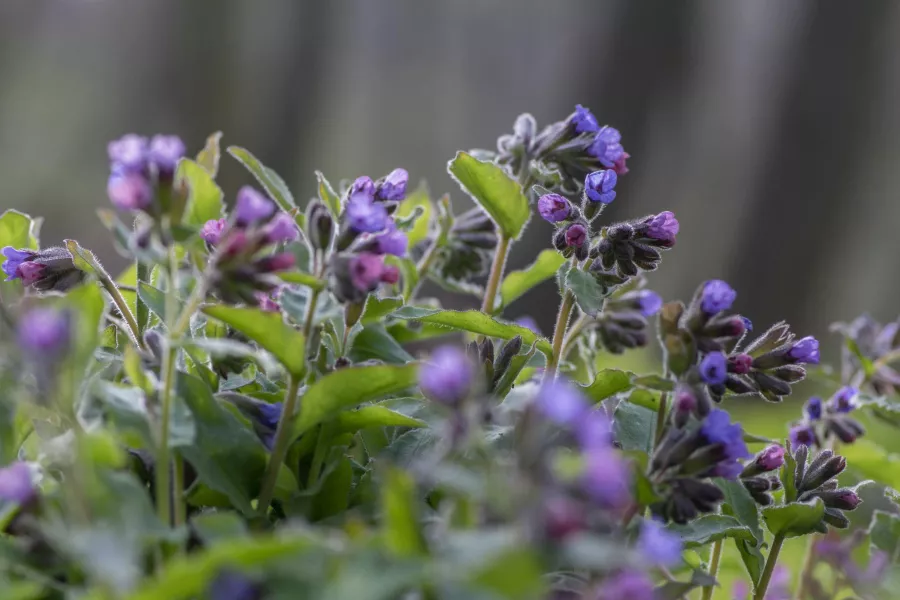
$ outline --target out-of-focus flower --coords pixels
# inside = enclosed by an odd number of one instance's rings
[[[419,384],[424,396],[446,405],[453,406],[458,404],[468,396],[473,386],[474,368],[464,351],[454,346],[441,346],[434,351],[428,361],[423,364],[419,372]]]

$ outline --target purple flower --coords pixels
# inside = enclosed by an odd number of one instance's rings
[[[223,218],[217,220],[215,219],[207,221],[200,230],[200,237],[213,246],[217,245],[221,241],[227,225],[227,220]]]
[[[670,245],[674,244],[676,236],[680,230],[680,225],[673,212],[669,211],[664,211],[650,218],[647,224],[645,234],[647,237]]]
[[[680,563],[682,558],[683,545],[679,536],[668,531],[659,522],[648,520],[643,522],[637,545],[637,549],[643,559],[654,565],[670,567]]]
[[[21,277],[19,270],[20,266],[29,261],[33,260],[38,254],[28,250],[19,250],[7,245],[0,252],[6,259],[1,266],[3,273],[7,275],[6,282]]]
[[[25,462],[14,462],[8,466],[0,469],[0,500],[8,502],[13,502],[22,505],[27,503],[35,497],[36,491],[32,481],[31,469]]]
[[[817,339],[811,336],[807,336],[796,342],[793,345],[787,354],[788,358],[795,363],[818,364],[820,359],[819,350],[819,343]]]
[[[579,104],[575,108],[575,112],[570,118],[570,123],[576,134],[597,132],[599,128],[598,122],[592,112],[588,109]]]
[[[630,484],[630,467],[617,452],[610,448],[593,448],[585,457],[585,467],[582,476],[582,484],[585,491],[594,501],[604,508],[613,509],[622,509],[631,501]]]
[[[151,139],[149,147],[149,161],[154,164],[161,175],[170,176],[174,172],[178,162],[181,158],[185,156],[186,149],[184,144],[180,137],[173,135],[156,135]]]
[[[575,424],[576,432],[576,436],[583,451],[590,452],[602,447],[610,447],[612,442],[612,424],[601,408],[594,410],[588,410]]]
[[[746,332],[752,332],[753,328],[753,326],[752,321],[748,318],[744,316],[740,317],[744,324],[744,328]]]
[[[262,221],[270,218],[276,210],[275,204],[268,198],[250,186],[244,186],[238,192],[236,201],[235,212],[237,224],[243,228],[255,222]]]
[[[684,385],[680,385],[675,389],[674,404],[674,410],[684,418],[688,415],[694,412],[697,406],[697,399],[690,387]]]
[[[349,190],[348,194],[348,198],[357,195],[361,195],[365,196],[371,200],[374,200],[375,196],[375,184],[371,178],[367,176],[360,176],[354,181]]]
[[[822,398],[813,396],[809,398],[804,409],[808,419],[814,421],[821,418],[823,405]]]
[[[108,196],[112,204],[118,209],[131,211],[145,209],[153,202],[153,190],[149,182],[143,174],[135,172],[116,170],[110,176],[107,187]]]
[[[243,574],[232,571],[223,571],[217,575],[210,585],[208,596],[211,600],[258,600],[262,597],[260,587]]]
[[[597,133],[591,145],[587,151],[589,155],[597,159],[604,167],[611,168],[615,166],[618,160],[619,162],[625,153],[621,143],[621,135],[619,131],[614,128],[607,126],[603,126]]]
[[[440,403],[451,406],[456,405],[467,397],[472,387],[474,372],[473,366],[464,351],[454,346],[443,346],[436,349],[432,354],[429,361],[422,365],[419,372],[419,384],[422,391],[425,396]]]
[[[646,574],[636,571],[624,571],[604,580],[596,600],[655,600],[655,584]]]
[[[268,312],[276,312],[280,311],[280,306],[276,300],[268,293],[262,292],[256,292],[254,295],[257,301],[257,306],[262,310]]]
[[[750,355],[743,353],[728,357],[729,371],[740,375],[749,373],[752,367],[753,358]]]
[[[756,465],[764,472],[773,471],[780,468],[784,463],[784,458],[785,450],[782,446],[776,445],[771,445],[759,453],[755,459]]]
[[[25,262],[18,266],[17,272],[24,285],[28,286],[34,284],[39,280],[43,278],[47,270],[46,265],[36,262]]]
[[[580,503],[563,495],[553,495],[545,500],[542,505],[542,522],[547,536],[556,541],[562,540],[573,534],[582,530],[585,525],[585,511]]]
[[[849,386],[844,386],[838,390],[836,394],[832,398],[830,402],[831,408],[838,413],[846,413],[851,412],[854,408],[854,400],[858,393],[856,388]]]
[[[710,280],[705,283],[701,296],[701,309],[708,315],[719,313],[730,309],[737,296],[735,290],[722,280]]]
[[[568,219],[572,211],[572,207],[567,199],[557,194],[545,194],[538,199],[538,210],[541,216],[546,220],[552,223],[560,222]]]
[[[384,205],[374,202],[366,195],[359,193],[349,197],[346,207],[345,212],[350,228],[358,232],[367,233],[376,233],[386,229],[389,222],[389,217]]]
[[[530,330],[538,335],[542,335],[540,329],[536,321],[532,317],[528,316],[524,316],[519,318],[514,321],[516,324],[526,328]]]
[[[744,469],[743,465],[739,462],[734,460],[725,460],[715,465],[712,474],[714,476],[730,480],[736,480],[740,476]]]
[[[408,240],[406,233],[398,230],[393,221],[391,221],[386,232],[377,236],[375,240],[377,244],[377,251],[382,254],[388,254],[400,257],[405,256],[407,252]]]
[[[699,366],[700,375],[703,381],[710,385],[720,385],[725,383],[727,374],[727,360],[725,354],[721,352],[713,352],[706,354]]]
[[[648,317],[657,314],[662,307],[663,301],[660,295],[653,291],[649,290],[643,290],[638,293],[637,300],[639,310],[643,316]]]
[[[34,308],[23,315],[18,325],[18,344],[26,352],[37,357],[55,357],[65,351],[69,344],[70,338],[70,315],[66,312],[48,308]]]
[[[861,504],[862,500],[853,490],[847,489],[837,490],[838,493],[832,498],[830,500],[830,505],[841,510],[853,510]]]
[[[383,201],[400,201],[404,199],[406,195],[406,189],[409,176],[407,171],[401,168],[397,168],[377,183],[375,195],[376,199]]]
[[[613,170],[602,170],[593,172],[586,176],[584,184],[586,194],[589,200],[593,202],[599,202],[605,204],[611,203],[616,197],[615,187],[617,182],[617,173]]]
[[[727,461],[748,458],[750,454],[743,439],[743,429],[739,423],[731,423],[728,413],[722,410],[715,409],[708,414],[701,427],[701,433],[709,444],[722,444]]]
[[[270,244],[296,241],[299,237],[299,233],[296,224],[291,216],[284,212],[280,212],[265,226],[264,233],[267,244]]]
[[[541,387],[536,400],[536,405],[540,413],[549,420],[559,425],[567,427],[576,427],[590,410],[588,403],[582,394],[570,383],[563,379],[556,379],[545,384]]]
[[[370,253],[360,253],[351,260],[350,267],[350,275],[352,284],[357,290],[368,293],[375,290],[383,280],[385,269],[384,260],[382,256]]]
[[[565,232],[565,240],[568,247],[581,247],[587,240],[587,230],[581,223],[574,223],[568,227]]]
[[[789,432],[789,438],[793,447],[797,447],[799,445],[811,446],[815,445],[817,440],[815,432],[812,426],[804,424],[800,424],[791,428]]]
[[[253,263],[254,270],[258,273],[270,273],[280,271],[288,270],[294,267],[296,263],[296,258],[294,254],[288,252],[285,252],[261,258]]]
[[[146,138],[135,134],[127,134],[120,139],[110,142],[107,149],[109,158],[114,170],[129,171],[129,172],[140,171],[144,169],[147,163],[148,155],[148,143]]]

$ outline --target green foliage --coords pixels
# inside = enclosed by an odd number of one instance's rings
[[[241,163],[256,179],[269,195],[279,206],[283,210],[290,212],[296,205],[292,195],[282,178],[271,169],[262,164],[258,159],[245,149],[236,146],[232,146],[227,149],[228,153]]]
[[[824,516],[825,506],[820,498],[814,498],[808,502],[793,502],[783,505],[765,507],[762,511],[762,518],[770,532],[776,535],[782,535],[786,537],[795,537],[809,534],[818,530]]]
[[[214,180],[214,166],[217,166],[218,160],[213,154],[208,154],[206,158],[208,164],[205,166],[185,158],[180,162],[176,176],[187,188],[188,192],[187,202],[183,219],[183,223],[199,228],[209,220],[221,218],[223,211],[223,192],[216,184]]]
[[[509,272],[500,285],[500,294],[502,303],[501,310],[539,284],[553,277],[566,260],[556,250],[543,250],[532,264],[522,270]]]
[[[448,166],[448,170],[465,192],[489,214],[505,237],[517,240],[532,215],[521,185],[513,179],[500,167],[492,163],[479,160],[465,152],[459,152]]]

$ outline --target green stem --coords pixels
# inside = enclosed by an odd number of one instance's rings
[[[554,330],[552,345],[552,354],[548,359],[548,363],[545,369],[543,379],[543,383],[547,383],[553,380],[555,376],[561,356],[563,342],[566,336],[566,331],[574,305],[575,298],[571,290],[567,290],[562,300]]]
[[[503,233],[499,233],[499,238],[495,254],[485,292],[485,296],[483,300],[482,312],[488,315],[494,314],[494,304],[499,287],[503,274],[510,247],[510,239],[506,237]]]
[[[709,575],[716,579],[718,573],[723,545],[723,540],[719,538],[714,544],[711,550],[710,566],[709,571]],[[711,600],[715,587],[712,585],[703,587],[701,600]]]
[[[179,454],[175,453],[173,463],[173,488],[174,510],[174,525],[177,527],[186,523],[186,505],[184,501],[184,462],[183,457]]]
[[[779,534],[774,537],[768,557],[758,585],[754,594],[754,600],[764,600],[782,545],[785,539],[784,534]]]
[[[582,312],[570,327],[564,340],[560,356],[560,360],[564,360],[568,355],[576,341],[588,322],[588,318],[586,314]]]
[[[307,488],[314,486],[319,477],[326,458],[327,451],[330,445],[332,434],[331,428],[323,424],[319,429],[316,446],[314,452],[307,480]]]
[[[143,349],[143,341],[139,326],[130,308],[125,300],[116,284],[108,275],[104,277],[101,274],[99,281],[103,287],[108,293],[122,316],[126,325],[129,336],[137,348]]]
[[[314,318],[318,300],[321,290],[319,289],[313,289],[308,302],[307,309],[302,330],[304,341],[307,346],[312,330]]]
[[[279,470],[286,456],[291,439],[291,426],[295,409],[300,382],[300,378],[291,374],[285,396],[283,411],[277,427],[272,451],[263,482],[259,498],[258,509],[261,513],[265,514],[273,498]]]
[[[815,544],[819,535],[813,534],[809,536],[802,568],[801,567],[798,585],[795,596],[796,600],[802,600],[806,593],[807,583],[812,577],[813,571],[816,563],[815,558]]]
[[[443,232],[437,236],[416,265],[417,280],[414,286],[408,286],[407,295],[404,299],[404,303],[408,303],[418,290],[424,278],[427,271],[431,266],[437,256],[437,252],[442,245],[446,236]]]
[[[668,393],[664,392],[660,396],[660,403],[657,412],[655,442],[654,447],[658,444],[662,438],[665,431],[667,411],[667,407]]]
[[[136,286],[134,290],[136,297],[136,318],[139,332],[142,336],[145,327],[149,321],[149,308],[138,293],[138,289],[140,281],[149,281],[151,274],[151,269],[145,264],[138,260],[136,263]],[[122,290],[125,286],[119,286]]]

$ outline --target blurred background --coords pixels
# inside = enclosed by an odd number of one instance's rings
[[[224,143],[244,145],[284,177],[299,200],[315,195],[313,169],[320,168],[333,180],[367,174],[377,178],[396,166],[406,166],[413,180],[426,179],[435,195],[449,190],[461,209],[468,203],[444,171],[456,149],[491,148],[520,112],[531,111],[542,125],[565,117],[578,102],[621,131],[632,172],[621,180],[609,218],[622,219],[671,208],[682,222],[678,244],[649,282],[668,299],[689,296],[698,282],[712,277],[729,280],[740,293],[736,308],[761,327],[786,318],[800,334],[820,334],[833,358],[839,344],[826,327],[867,310],[883,320],[897,318],[900,185],[900,2],[881,0],[854,3],[808,0],[641,0],[457,0],[450,2],[335,0],[330,2],[287,0],[1,0],[0,21],[0,208],[14,207],[45,216],[45,245],[72,236],[96,251],[114,272],[123,266],[95,215],[95,208],[106,206],[107,141],[129,131],[179,133],[195,153],[211,131],[224,130]],[[532,315],[550,331],[557,301],[552,284],[513,304],[511,316]],[[512,268],[527,264],[549,241],[549,226],[536,220],[512,255]],[[240,166],[226,157],[220,182],[228,195],[250,179]],[[476,301],[460,297],[447,302],[468,307]]]

